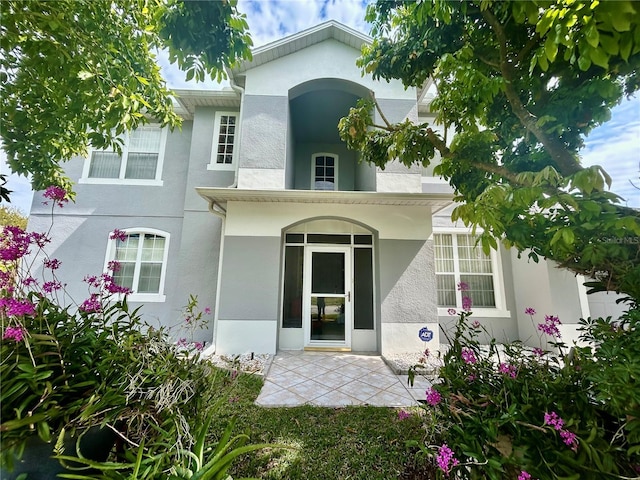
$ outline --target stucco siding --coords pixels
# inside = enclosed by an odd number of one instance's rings
[[[280,265],[280,238],[260,237],[226,236],[223,258],[219,313],[220,320],[248,320],[275,321],[278,316],[278,292]]]
[[[248,94],[244,96],[242,127],[240,168],[284,169],[287,150],[286,146],[287,140],[288,98],[285,91],[282,96],[257,96]]]

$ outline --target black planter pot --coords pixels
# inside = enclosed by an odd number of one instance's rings
[[[64,467],[57,459],[52,457],[55,444],[43,442],[39,437],[35,436],[28,440],[21,460],[14,459],[13,471],[0,469],[0,480],[16,480],[20,474],[27,474],[27,480],[57,480],[58,473],[80,473],[76,470],[70,470]],[[116,435],[110,428],[93,427],[81,436],[79,445],[82,456],[88,459],[102,462],[107,460],[109,454],[115,443]],[[64,442],[64,455],[76,456],[76,437],[66,436]],[[69,466],[75,466],[71,462]]]

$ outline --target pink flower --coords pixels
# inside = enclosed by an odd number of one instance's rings
[[[54,281],[45,282],[42,286],[42,288],[45,293],[49,293],[49,294],[55,291],[62,289],[62,284],[58,281],[54,280]]]
[[[399,410],[398,413],[398,420],[402,421],[410,417],[411,416],[407,411],[403,410]]]
[[[548,335],[553,337],[560,338],[561,335],[557,326],[561,324],[557,316],[545,315],[545,323],[538,324],[538,329]]]
[[[459,461],[454,457],[454,453],[445,443],[438,449],[438,454],[436,459],[439,467],[445,474],[447,476],[449,476],[451,469],[459,464]]]
[[[448,315],[453,316],[457,314],[456,310],[452,308],[449,308],[447,311]]]
[[[474,329],[476,329],[480,328],[481,325],[479,321],[478,320],[474,320],[471,325]]]
[[[507,375],[514,379],[517,377],[517,368],[513,365],[505,363],[500,363],[498,369],[499,371],[505,375]]]
[[[118,261],[114,260],[109,262],[108,263],[108,267],[107,265],[108,270],[113,272],[115,273],[121,270],[121,263]]]
[[[204,342],[194,342],[194,348],[198,351],[202,351],[204,348]]]
[[[457,289],[460,291],[466,291],[470,289],[469,285],[465,282],[462,282],[462,281],[457,284]]]
[[[25,331],[23,327],[19,326],[13,327],[10,326],[5,329],[5,332],[2,338],[5,340],[10,339],[15,341],[16,343],[22,341],[25,335]]]
[[[69,199],[68,198],[67,193],[62,187],[52,185],[47,188],[42,196],[51,200],[61,208],[67,203]],[[48,205],[48,202],[44,201],[46,202],[41,202],[45,205]]]
[[[563,440],[563,441],[566,445],[571,447],[571,450],[576,451],[578,447],[577,438],[576,434],[567,430],[561,430],[560,432],[560,436]]]
[[[61,263],[58,259],[45,259],[43,263],[45,268],[50,268],[48,269],[54,270],[58,269],[60,267]]]
[[[470,374],[466,379],[467,382],[470,383],[476,380],[477,376],[473,374]]]
[[[564,421],[556,412],[552,411],[551,413],[544,413],[544,424],[554,427],[557,430],[561,430],[564,425]]]
[[[86,313],[93,313],[100,312],[102,308],[100,301],[97,294],[93,294],[81,304],[79,308],[82,311]]]
[[[468,312],[471,310],[472,306],[472,300],[470,297],[466,296],[462,297],[462,308],[463,310]]]
[[[186,338],[181,338],[176,342],[177,346],[182,347],[186,347],[187,345],[187,343]]]
[[[517,480],[530,480],[532,479],[531,475],[527,472],[523,470],[519,475],[517,478]]]
[[[19,300],[9,297],[0,298],[0,310],[4,310],[7,316],[13,316],[18,317],[35,314],[35,307],[32,303],[27,300]]]
[[[468,348],[463,348],[461,354],[461,356],[465,363],[469,364],[473,364],[477,363],[477,358],[472,350]]]
[[[536,314],[536,310],[535,309],[531,307],[527,307],[525,310],[525,314],[532,316]]]
[[[438,405],[441,402],[442,398],[441,394],[434,388],[432,386],[430,389],[426,391],[426,400],[429,405],[434,406]]]
[[[31,243],[31,236],[18,226],[8,225],[2,228],[2,232],[0,235],[0,260],[7,261],[14,261],[26,255],[29,251],[28,249]]]
[[[128,237],[128,235],[126,232],[119,229],[114,229],[111,233],[109,238],[112,240],[116,240],[116,239],[122,242],[126,242]]]
[[[204,314],[207,315],[211,314],[211,308],[209,307],[205,307],[204,310]]]
[[[536,348],[533,348],[533,353],[537,356],[542,357],[544,354],[545,353],[544,350],[538,347],[534,347]]]

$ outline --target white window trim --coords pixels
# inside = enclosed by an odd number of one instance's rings
[[[311,164],[311,178],[310,182],[311,190],[316,190],[315,185],[316,180],[315,169],[316,157],[329,156],[334,158],[334,191],[338,191],[339,157],[337,154],[329,152],[318,152],[313,154],[312,153]]]
[[[486,308],[472,307],[473,316],[480,318],[511,318],[511,313],[506,306],[506,299],[504,277],[502,266],[500,250],[500,245],[497,250],[491,249],[490,254],[494,287],[495,308]],[[433,228],[433,234],[468,235],[473,235],[469,229],[441,228]],[[438,307],[438,316],[449,316],[448,310],[454,307]],[[460,306],[462,294],[456,290],[456,300]],[[458,262],[458,253],[454,250],[454,257]],[[482,229],[477,229],[477,233],[481,233]],[[455,307],[458,312],[461,307]]]
[[[211,152],[210,162],[207,166],[207,170],[235,170],[235,166],[237,161],[237,153],[239,137],[239,120],[240,122],[239,112],[233,111],[218,111],[215,115],[213,135],[213,140]],[[217,164],[217,153],[219,142],[219,135],[221,119],[222,116],[235,116],[236,118],[232,159],[231,164]]]
[[[154,127],[161,128],[161,136],[155,179],[128,179],[123,177],[126,170],[126,162],[121,162],[119,178],[97,178],[89,177],[90,165],[93,151],[104,151],[104,149],[90,148],[84,163],[82,175],[78,181],[79,184],[128,185],[153,186],[163,186],[162,176],[165,153],[167,137],[167,127],[162,127],[158,124],[153,123],[142,125],[142,127]],[[129,132],[125,132],[126,140],[122,148],[122,157],[128,156]]]
[[[161,275],[159,285],[159,293],[130,293],[127,297],[128,300],[134,302],[166,302],[166,296],[164,293],[170,238],[170,233],[158,229],[138,227],[134,227],[121,230],[127,234],[143,234],[158,235],[165,238],[165,247],[163,255]],[[116,246],[116,239],[108,238],[108,242],[103,271],[108,273],[108,262],[115,260]],[[139,274],[139,268],[141,251],[140,249],[136,263],[136,267],[135,271]],[[134,273],[134,284],[136,284],[136,276]]]

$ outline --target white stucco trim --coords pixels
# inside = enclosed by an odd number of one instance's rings
[[[381,326],[381,337],[382,341],[381,350],[382,355],[396,354],[401,353],[413,353],[418,354],[428,348],[432,353],[439,350],[440,340],[439,334],[440,330],[438,323],[387,323],[383,322]],[[421,341],[418,335],[421,328],[427,326],[433,333],[433,337],[431,341],[427,342]]]
[[[265,353],[270,354],[276,354],[276,346],[277,320],[218,320],[216,353],[221,354]]]
[[[421,174],[401,173],[376,172],[376,188],[378,192],[393,192],[414,193],[418,193],[422,192]]]
[[[273,190],[279,190],[284,188],[285,182],[285,173],[284,169],[247,168],[242,167],[238,169],[238,189],[254,189],[258,187],[262,189],[270,189],[271,194],[273,194]]]

